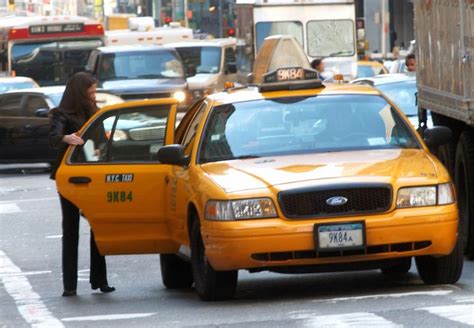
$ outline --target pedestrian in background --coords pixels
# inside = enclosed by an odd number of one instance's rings
[[[53,148],[58,149],[58,154],[56,160],[51,169],[51,179],[55,179],[56,172],[69,145],[84,145],[84,140],[76,134],[83,125],[97,110],[95,97],[97,80],[91,75],[83,72],[77,72],[68,81],[62,98],[59,107],[52,109],[50,113],[50,143]],[[79,231],[80,211],[75,205],[59,194],[62,212],[62,228],[63,232],[62,243],[62,261],[64,296],[75,296],[77,287],[78,246],[79,242]],[[100,289],[104,293],[112,292],[116,289],[108,285],[107,278],[105,257],[100,255],[97,248],[92,230],[91,229],[90,244],[90,281],[92,289]]]
[[[414,54],[410,54],[406,56],[405,60],[405,64],[408,72],[415,72],[416,70],[416,59]]]
[[[322,59],[316,58],[318,59],[314,59],[311,63],[311,67],[317,71],[320,79],[321,81],[325,79],[324,78],[322,75],[322,71],[323,72],[325,68]]]

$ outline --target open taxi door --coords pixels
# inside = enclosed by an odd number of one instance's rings
[[[158,150],[164,145],[173,143],[176,118],[177,101],[173,99],[162,99],[127,102],[103,108],[87,122],[79,133],[86,143],[80,146],[70,146],[56,174],[56,181],[59,193],[78,207],[89,222],[94,234],[101,255],[123,254],[176,253],[178,245],[172,238],[172,233],[169,229],[166,212],[166,182],[165,177],[172,167],[160,163],[157,159]]]

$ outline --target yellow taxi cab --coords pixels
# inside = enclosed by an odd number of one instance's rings
[[[102,255],[159,253],[163,283],[168,288],[190,288],[193,284],[201,300],[220,300],[232,298],[236,289],[239,270],[297,273],[348,270],[381,269],[384,274],[407,273],[414,257],[421,279],[428,284],[455,283],[461,275],[463,264],[462,245],[458,241],[458,213],[453,185],[445,168],[430,152],[427,145],[435,145],[446,141],[450,131],[443,127],[426,129],[423,141],[395,104],[374,88],[364,85],[338,84],[323,86],[302,52],[280,37],[263,45],[262,57],[268,57],[280,47],[293,50],[292,59],[277,55],[279,63],[255,65],[254,85],[229,88],[223,92],[207,96],[192,106],[175,129],[177,101],[170,99],[129,102],[104,108],[87,123],[80,133],[86,142],[84,146],[71,146],[65,156],[56,177],[60,193],[80,208],[90,224]],[[269,72],[259,76],[264,67]]]

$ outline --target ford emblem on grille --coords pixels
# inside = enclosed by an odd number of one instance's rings
[[[332,206],[340,206],[346,204],[348,201],[348,199],[342,196],[337,196],[329,198],[326,200],[326,204]]]

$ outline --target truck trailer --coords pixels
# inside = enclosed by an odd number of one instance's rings
[[[474,62],[474,0],[429,0],[427,1],[414,1],[417,73],[418,104],[420,116],[424,117],[427,110],[431,111],[434,125],[448,126],[453,132],[451,142],[434,150],[442,163],[446,166],[455,182],[459,207],[460,229],[466,254],[470,259],[474,259]]]

